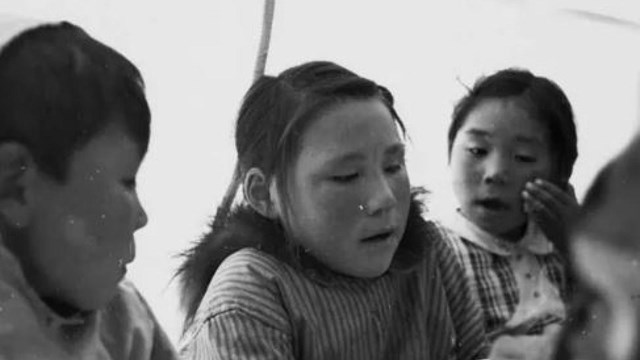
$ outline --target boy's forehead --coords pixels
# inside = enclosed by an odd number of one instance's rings
[[[121,163],[122,166],[130,166],[137,167],[144,157],[144,153],[141,147],[130,134],[126,131],[122,125],[116,123],[112,123],[102,130],[96,133],[90,138],[79,148],[74,153],[69,159],[69,167],[76,165],[93,166],[100,163]]]

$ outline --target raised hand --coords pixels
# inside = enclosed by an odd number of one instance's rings
[[[527,183],[522,193],[524,201],[524,211],[531,216],[551,242],[562,252],[567,248],[566,240],[568,229],[576,218],[579,212],[579,205],[577,201],[573,187],[569,183],[567,191],[561,189],[556,185],[548,181],[540,179],[536,179]]]

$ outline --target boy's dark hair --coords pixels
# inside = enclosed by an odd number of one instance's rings
[[[144,93],[144,83],[136,67],[118,52],[92,38],[80,28],[68,22],[47,24],[22,32],[5,45],[0,52],[0,142],[15,141],[27,147],[39,168],[58,181],[65,181],[70,156],[109,125],[114,123],[120,125],[139,146],[140,154],[146,154],[149,138],[150,112]]]
[[[487,77],[480,78],[469,91],[455,106],[448,134],[448,152],[450,157],[453,144],[458,131],[463,125],[468,115],[484,100],[491,99],[519,98],[533,117],[542,123],[549,131],[550,143],[555,166],[554,173],[558,180],[565,182],[570,178],[577,155],[577,136],[571,104],[562,90],[556,83],[544,77],[536,76],[529,71],[521,69],[505,69]]]
[[[250,87],[242,102],[236,124],[235,143],[238,156],[237,165],[232,182],[213,220],[210,233],[215,235],[224,231],[237,190],[247,171],[254,167],[260,169],[268,180],[276,179],[277,190],[285,209],[288,204],[287,188],[289,179],[289,171],[298,156],[302,135],[312,121],[337,104],[351,100],[379,99],[388,109],[404,134],[404,126],[394,108],[394,99],[387,89],[334,63],[321,61],[314,61],[290,68],[276,77],[263,75]],[[230,254],[245,247],[268,249],[269,244],[253,243],[212,243],[208,240],[213,236],[206,236],[185,254],[185,260],[177,272],[182,281],[182,303],[187,312],[185,325],[192,320],[208,284],[221,262]],[[278,244],[279,248],[288,248],[289,253],[295,253],[295,244],[289,243]],[[286,210],[280,225],[287,226]],[[279,238],[285,238],[284,231]]]

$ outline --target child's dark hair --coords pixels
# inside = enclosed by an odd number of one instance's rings
[[[546,78],[534,75],[530,71],[519,69],[505,69],[487,77],[481,78],[475,83],[473,87],[455,106],[448,134],[448,152],[450,157],[453,144],[458,131],[463,125],[468,115],[483,101],[487,99],[495,99],[518,98],[534,118],[541,122],[549,131],[551,149],[555,162],[554,174],[558,180],[566,181],[570,178],[577,155],[577,137],[572,108],[568,99],[560,87],[554,82]]]
[[[92,38],[80,28],[67,22],[55,24],[47,24],[22,32],[5,45],[0,52],[0,142],[15,141],[27,147],[40,169],[58,181],[64,181],[70,156],[110,124],[118,123],[138,145],[141,155],[146,154],[149,138],[150,112],[144,93],[144,83],[136,67],[118,52]]]
[[[288,174],[299,152],[301,137],[310,122],[335,105],[348,100],[378,99],[385,104],[404,134],[404,126],[393,107],[393,97],[387,89],[340,66],[330,62],[315,61],[306,63],[286,70],[276,77],[264,75],[253,84],[244,97],[236,123],[235,140],[238,160],[233,179],[211,225],[211,234],[221,233],[226,226],[237,190],[246,172],[252,168],[259,168],[270,181],[276,179],[277,190],[285,209],[288,203],[287,190],[289,178]],[[186,325],[191,321],[201,301],[208,284],[220,264],[227,256],[240,249],[247,247],[261,248],[267,252],[271,245],[259,243],[240,243],[234,239],[225,243],[216,243],[205,236],[202,240],[185,254],[186,259],[178,271],[182,284],[182,303],[187,312]],[[290,242],[277,244],[275,248],[296,252]],[[279,224],[286,228],[287,221],[285,212]],[[286,238],[285,233],[280,226],[280,238]]]

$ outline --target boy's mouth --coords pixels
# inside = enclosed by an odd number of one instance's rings
[[[511,205],[506,202],[497,198],[486,198],[482,199],[474,200],[474,204],[482,207],[492,211],[507,211],[511,209]]]

